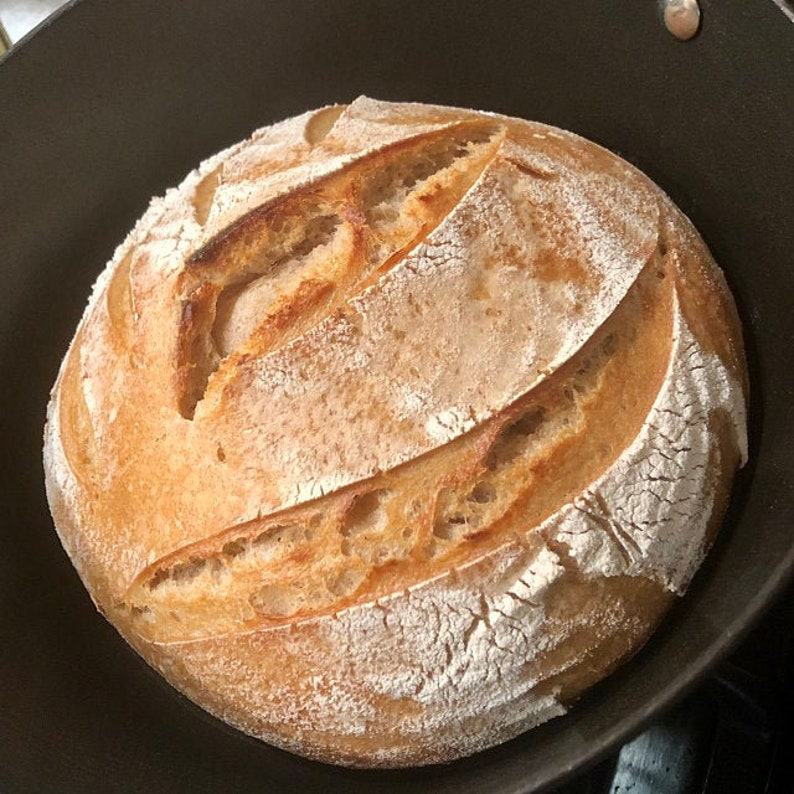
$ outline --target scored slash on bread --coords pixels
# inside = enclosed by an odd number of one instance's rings
[[[652,183],[621,159],[570,133],[497,115],[361,99],[274,125],[212,158],[148,210],[99,279],[53,391],[44,441],[48,494],[61,539],[98,606],[145,658],[198,703],[246,732],[300,753],[343,764],[392,766],[450,760],[504,740],[554,714],[643,643],[676,592],[683,592],[720,524],[733,472],[746,453],[744,408],[746,389],[740,328],[722,276],[687,220]]]
[[[497,147],[495,125],[465,124],[389,146],[305,187],[271,200],[242,217],[192,255],[183,274],[183,300],[188,318],[181,324],[179,383],[184,415],[192,419],[197,402],[202,399],[210,376],[222,361],[223,370],[214,380],[224,382],[246,361],[287,344],[346,306],[349,299],[401,261],[459,201],[479,175]],[[209,321],[206,325],[193,322],[194,312],[206,316]]]

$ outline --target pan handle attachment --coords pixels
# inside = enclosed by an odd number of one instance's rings
[[[697,0],[661,0],[660,4],[663,21],[667,29],[673,36],[682,41],[686,41],[694,37],[699,30],[701,19],[700,9]]]

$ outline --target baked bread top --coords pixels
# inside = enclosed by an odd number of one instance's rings
[[[276,124],[212,158],[151,206],[100,276],[54,387],[45,436],[45,466],[51,508],[63,542],[96,603],[143,656],[198,702],[249,733],[328,761],[389,765],[443,760],[491,745],[551,715],[643,642],[675,592],[683,593],[719,525],[733,471],[744,456],[746,383],[740,329],[724,280],[692,226],[655,185],[620,158],[568,132],[491,113],[360,99]]]

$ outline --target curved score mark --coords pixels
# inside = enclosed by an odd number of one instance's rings
[[[446,217],[495,156],[500,142],[501,127],[490,123],[463,122],[453,128],[404,141],[371,154],[309,186],[277,198],[244,215],[191,255],[181,277],[183,308],[177,332],[176,390],[180,414],[191,420],[214,372],[228,359],[230,367],[242,355],[262,356],[318,324],[389,268],[396,264]],[[317,293],[314,302],[305,299],[308,292]],[[336,121],[330,110],[326,122]],[[210,210],[202,203],[204,217]],[[311,290],[307,284],[323,285]]]

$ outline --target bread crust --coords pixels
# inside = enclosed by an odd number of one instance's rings
[[[354,766],[403,766],[446,761],[484,749],[563,712],[578,695],[642,646],[676,595],[684,592],[720,525],[733,473],[746,456],[746,377],[739,320],[723,277],[692,225],[652,182],[615,155],[566,131],[492,114],[360,99],[273,125],[210,159],[149,208],[100,276],[52,392],[43,448],[47,491],[58,534],[96,604],[132,646],[174,685],[210,712],[255,737],[318,760]]]

